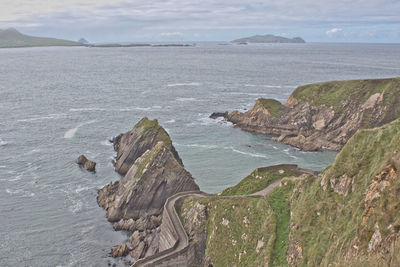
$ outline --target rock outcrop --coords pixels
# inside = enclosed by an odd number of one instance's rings
[[[400,78],[386,79],[361,80],[334,82],[329,82],[298,87],[284,104],[272,99],[258,99],[252,109],[244,113],[236,111],[230,113],[226,116],[227,120],[244,130],[265,134],[276,135],[275,140],[290,145],[294,146],[306,151],[317,151],[326,149],[339,151],[355,133],[359,129],[378,127],[394,120],[400,116]]]
[[[77,160],[77,164],[79,165],[83,168],[89,171],[94,172],[95,172],[96,164],[96,163],[92,161],[87,159],[84,155],[80,155]]]
[[[113,256],[123,256],[129,253],[135,259],[151,256],[158,251],[161,221],[164,204],[169,197],[179,192],[200,190],[190,173],[186,171],[166,131],[158,124],[157,120],[151,121],[144,117],[129,133],[119,135],[114,141],[114,147],[117,152],[117,157],[115,165],[117,171],[125,176],[120,180],[109,184],[99,190],[97,199],[100,206],[107,210],[108,221],[115,222],[114,229],[119,230],[125,230],[133,233],[126,246],[120,246],[113,250]]]
[[[113,139],[114,148],[117,154],[115,165],[115,169],[119,174],[125,175],[136,160],[148,150],[152,149],[158,142],[162,141],[166,147],[173,155],[180,165],[183,165],[182,161],[172,144],[172,142],[167,132],[158,123],[156,119],[152,121],[144,117],[142,120],[138,122],[132,130],[124,134],[121,134]]]

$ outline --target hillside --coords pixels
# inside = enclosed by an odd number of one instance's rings
[[[293,38],[289,38],[267,34],[268,35],[257,35],[249,37],[237,39],[232,41],[234,43],[305,43],[305,42],[302,38],[298,37]]]
[[[326,82],[302,86],[298,87],[291,95],[285,104],[272,99],[258,99],[252,109],[244,113],[235,111],[223,116],[237,126],[244,130],[265,134],[271,134],[279,137],[273,138],[280,142],[294,146],[306,151],[312,151],[328,149],[339,151],[357,130],[378,127],[390,122],[400,117],[400,78],[391,78],[387,79],[376,79]]]
[[[82,44],[77,42],[71,41],[52,38],[36,37],[25,35],[12,28],[7,29],[3,30],[0,29],[0,48],[6,48],[27,47],[31,47],[52,46],[81,46]]]
[[[237,197],[230,198],[215,196],[198,200],[190,198],[186,199],[181,209],[181,216],[193,244],[205,242],[204,256],[206,263],[215,266],[289,266],[400,266],[400,200],[398,196],[400,189],[400,119],[379,128],[360,130],[349,141],[338,155],[335,163],[318,174],[296,174],[283,167],[265,169],[261,172],[257,170],[233,187],[223,191],[222,195],[243,195],[249,193],[249,188],[260,189],[262,179],[268,183],[281,179],[280,185],[266,196],[267,206],[263,205],[264,202],[251,197],[242,197],[239,202]],[[202,234],[206,234],[206,238],[195,239]]]

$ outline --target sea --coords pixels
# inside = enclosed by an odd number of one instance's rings
[[[272,141],[270,136],[245,132],[220,119],[213,120],[208,117],[214,111],[249,110],[257,98],[274,98],[284,103],[297,86],[311,83],[334,80],[394,77],[400,75],[400,45],[376,44],[323,44],[317,43],[295,44],[239,45],[220,45],[216,43],[202,43],[192,47],[146,47],[112,48],[62,47],[0,49],[0,266],[106,266],[114,263],[123,265],[109,256],[110,249],[126,240],[127,232],[115,232],[105,217],[105,211],[96,204],[97,190],[107,184],[122,178],[114,171],[112,161],[116,154],[109,140],[119,134],[130,130],[143,117],[155,119],[167,130],[186,168],[193,176],[203,192],[215,193],[235,184],[257,167],[286,163],[297,164],[301,167],[321,170],[333,162],[337,153],[332,151],[318,152],[303,152],[295,148]],[[75,162],[80,153],[97,162],[97,170],[94,174],[80,169]]]

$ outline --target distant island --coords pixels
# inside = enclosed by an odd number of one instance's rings
[[[55,46],[82,46],[82,43],[66,40],[52,38],[40,37],[36,37],[25,35],[19,32],[13,28],[8,28],[10,29],[0,30],[0,48],[7,48],[28,47],[32,47]]]
[[[305,42],[302,38],[298,37],[293,38],[289,38],[267,34],[268,35],[257,35],[249,37],[238,39],[231,41],[234,43],[240,44],[253,43],[305,43]]]

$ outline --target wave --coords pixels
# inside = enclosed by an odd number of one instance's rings
[[[214,149],[219,147],[215,145],[209,145],[193,144],[174,144],[177,146],[192,147],[201,148],[210,149]]]
[[[16,195],[16,194],[20,195],[24,197],[31,197],[35,196],[35,193],[27,191],[21,190],[23,189],[18,189],[13,191],[13,190],[7,188],[6,191],[8,194],[12,195]]]
[[[1,169],[6,168],[8,166],[1,165],[0,168]]]
[[[172,119],[165,122],[166,123],[174,123],[177,121],[174,119]]]
[[[194,98],[189,98],[180,97],[176,98],[176,101],[182,101],[180,102],[191,101],[195,101],[198,99]]]
[[[109,141],[111,140],[109,139],[103,141],[102,140],[101,145],[108,146],[113,146],[113,143]]]
[[[37,121],[46,120],[56,119],[65,118],[66,116],[66,114],[62,113],[58,114],[50,114],[46,116],[36,117],[32,118],[24,119],[17,120],[17,122],[33,122]]]
[[[79,193],[83,191],[87,191],[88,190],[92,188],[90,188],[86,186],[87,187],[80,187],[75,190],[76,193]]]
[[[87,111],[104,111],[107,109],[95,107],[90,107],[92,108],[72,108],[68,110],[71,112]]]
[[[0,146],[4,146],[8,144],[8,143],[0,138]]]
[[[246,152],[242,151],[236,149],[231,146],[232,147],[224,147],[224,149],[229,149],[233,151],[234,152],[245,155],[253,157],[261,158],[270,159],[270,157],[266,155],[255,153]]]
[[[244,84],[245,87],[256,87],[273,88],[295,88],[298,86],[290,85],[262,85],[248,84]]]
[[[64,138],[69,139],[74,137],[79,128],[85,125],[91,124],[97,121],[95,120],[91,120],[93,121],[90,121],[83,123],[80,124],[74,128],[70,129],[66,132],[65,131]]]
[[[187,86],[200,86],[201,84],[202,83],[195,82],[192,82],[188,83],[177,83],[169,84],[166,86],[171,87]]]

